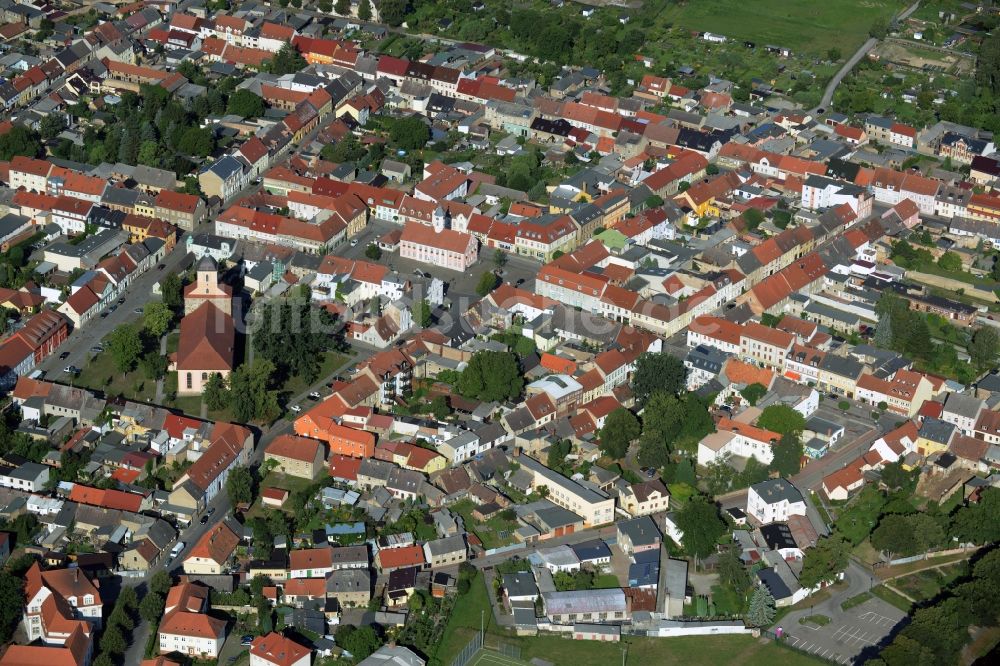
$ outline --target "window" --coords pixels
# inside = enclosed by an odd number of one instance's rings
[[[188,372],[187,374],[186,372],[186,388],[189,389],[189,390],[193,388],[192,373]]]

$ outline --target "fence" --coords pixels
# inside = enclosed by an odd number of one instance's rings
[[[451,666],[467,666],[475,657],[483,647],[483,635],[477,632],[472,639],[461,651],[452,662]]]

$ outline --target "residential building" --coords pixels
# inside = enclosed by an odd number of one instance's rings
[[[801,493],[792,483],[785,479],[769,479],[760,483],[750,486],[748,494],[747,513],[762,524],[787,521],[790,516],[806,516],[806,510],[805,501]]]

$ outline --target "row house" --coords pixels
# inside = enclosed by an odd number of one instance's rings
[[[935,211],[936,196],[941,183],[935,179],[925,177],[915,173],[905,173],[886,168],[877,168],[874,172],[871,185],[876,201],[892,206],[905,199],[911,199],[923,215],[933,215]]]
[[[742,358],[761,365],[779,370],[783,369],[788,355],[791,351],[794,343],[794,336],[786,332],[771,328],[752,321],[746,323],[740,331],[740,354]]]
[[[888,411],[910,418],[916,414],[925,401],[931,400],[936,393],[934,384],[923,374],[908,370],[900,370],[885,380],[870,374],[864,374],[857,382],[856,399],[876,407],[885,402]]]

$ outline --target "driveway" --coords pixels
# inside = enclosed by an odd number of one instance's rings
[[[895,626],[906,617],[905,613],[878,598],[872,598],[859,605],[847,610],[840,609],[844,601],[870,590],[872,583],[871,574],[863,567],[852,560],[845,573],[848,586],[827,599],[805,609],[790,613],[782,619],[780,626],[785,640],[794,647],[838,663],[847,664],[851,663],[868,648],[879,644],[890,634]],[[800,623],[801,619],[822,614],[831,620],[824,626]]]

